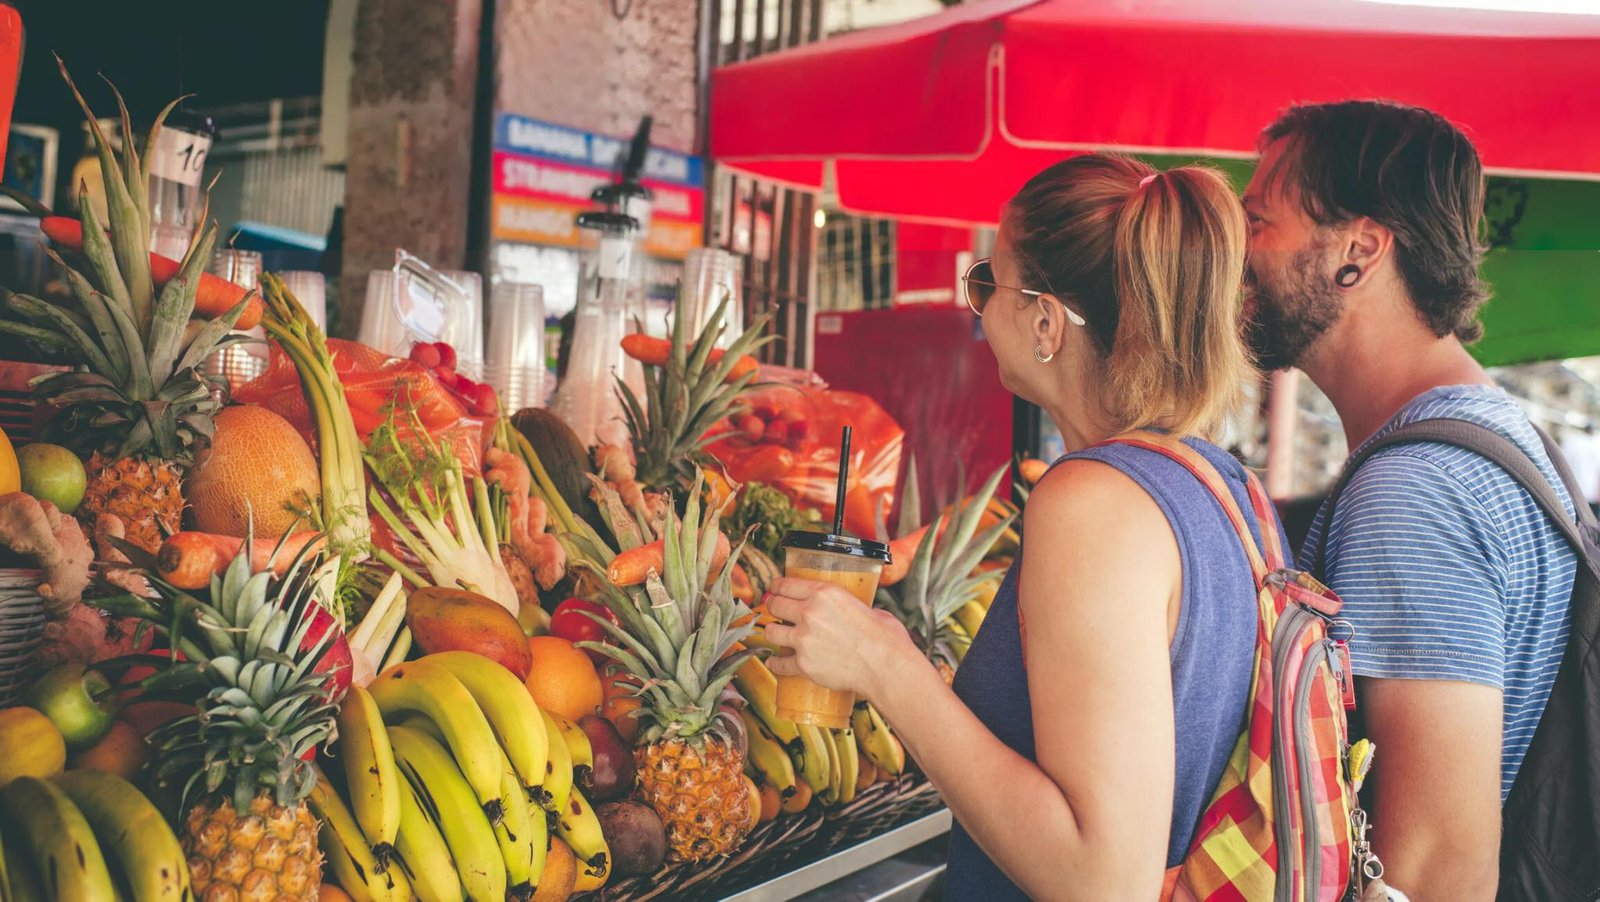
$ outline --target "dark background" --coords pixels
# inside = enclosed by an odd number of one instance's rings
[[[9,0],[22,11],[26,44],[13,121],[52,126],[60,131],[66,170],[80,153],[83,118],[59,74],[52,52],[60,54],[97,115],[116,116],[115,101],[99,75],[108,76],[125,96],[137,130],[142,131],[162,105],[185,92],[196,92],[186,108],[211,108],[244,102],[320,94],[328,0]]]

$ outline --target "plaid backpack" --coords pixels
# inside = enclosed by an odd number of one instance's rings
[[[1381,891],[1382,868],[1365,844],[1365,818],[1355,794],[1372,759],[1370,743],[1349,744],[1346,710],[1355,707],[1346,643],[1353,631],[1336,618],[1343,602],[1310,576],[1285,565],[1275,510],[1259,480],[1247,472],[1250,498],[1266,548],[1258,549],[1246,518],[1216,468],[1192,448],[1168,436],[1142,432],[1112,440],[1159,453],[1185,467],[1212,493],[1237,531],[1259,588],[1256,650],[1247,723],[1208,806],[1203,811],[1191,849],[1180,866],[1169,870],[1163,900],[1325,902],[1363,898],[1362,888]]]

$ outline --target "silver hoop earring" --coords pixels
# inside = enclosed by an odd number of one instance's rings
[[[1051,353],[1047,355],[1042,352],[1042,346],[1036,346],[1033,353],[1037,362],[1043,364],[1048,363],[1053,360],[1055,354]]]

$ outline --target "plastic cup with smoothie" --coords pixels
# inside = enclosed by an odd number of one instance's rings
[[[889,547],[882,543],[818,532],[790,532],[781,540],[785,555],[784,572],[786,577],[837,584],[870,608],[873,602],[882,568],[890,561]],[[833,729],[848,728],[855,700],[854,694],[825,688],[802,676],[780,676],[777,680],[776,712],[779,716],[798,723]]]

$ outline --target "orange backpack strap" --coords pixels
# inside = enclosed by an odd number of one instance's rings
[[[1241,541],[1258,585],[1275,566],[1269,565],[1251,532],[1245,515],[1216,467],[1198,452],[1180,440],[1160,433],[1137,431],[1110,439],[1102,444],[1122,444],[1142,448],[1165,456],[1184,467],[1206,487],[1222,507]],[[1276,564],[1280,556],[1275,545],[1269,544],[1268,557]],[[1268,517],[1261,517],[1258,509],[1257,514],[1262,521],[1263,538],[1268,538]]]

